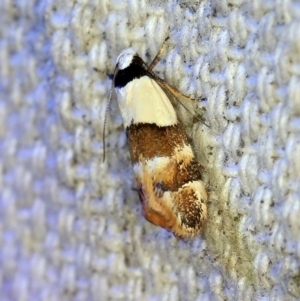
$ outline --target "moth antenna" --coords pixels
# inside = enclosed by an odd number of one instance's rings
[[[102,139],[103,143],[103,162],[105,162],[106,147],[105,146],[105,139],[106,125],[107,115],[108,111],[112,96],[114,83],[115,81],[115,77],[117,72],[117,68],[116,66],[114,73],[112,82],[111,87],[111,88],[108,101],[105,112],[105,115],[103,129],[103,135]]]

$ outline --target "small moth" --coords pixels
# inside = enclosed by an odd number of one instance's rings
[[[144,217],[151,223],[164,228],[180,238],[187,238],[197,236],[200,232],[207,215],[206,203],[207,195],[204,184],[201,180],[200,165],[196,160],[193,150],[190,144],[186,133],[167,94],[171,94],[176,97],[187,98],[177,90],[155,75],[152,70],[159,60],[163,46],[149,67],[132,48],[124,50],[118,57],[114,73],[113,83],[117,96],[118,103],[126,131],[136,183]]]

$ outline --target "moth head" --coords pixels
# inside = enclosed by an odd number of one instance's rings
[[[132,48],[127,48],[118,56],[117,61],[116,68],[119,68],[117,69],[122,70],[128,67],[132,62],[134,57],[138,55],[137,54],[136,51]]]

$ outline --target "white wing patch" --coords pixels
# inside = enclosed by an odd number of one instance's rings
[[[177,124],[177,118],[176,113],[166,94],[154,80],[147,76],[143,76],[128,83],[124,88],[116,89],[118,98],[118,102],[125,128],[131,125],[132,121],[135,123],[152,123],[158,126],[169,126]]]

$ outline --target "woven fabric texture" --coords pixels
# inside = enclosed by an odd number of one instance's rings
[[[299,2],[288,0],[205,0],[201,1],[91,0],[69,1],[49,0],[0,1],[0,186],[1,190],[0,213],[0,300],[15,300],[61,301],[66,300],[199,300],[300,300],[300,10]],[[102,162],[104,117],[116,58],[123,49],[132,46],[148,64],[155,56],[168,34],[170,39],[158,65],[154,70],[169,83],[185,94],[197,99],[201,120],[189,112],[182,113],[187,121],[186,130],[191,137],[200,163],[204,166],[203,178],[209,194],[207,222],[201,235],[193,239],[179,240],[165,230],[149,224],[142,216],[131,168],[127,143],[115,95],[108,112],[106,135],[106,162]]]

